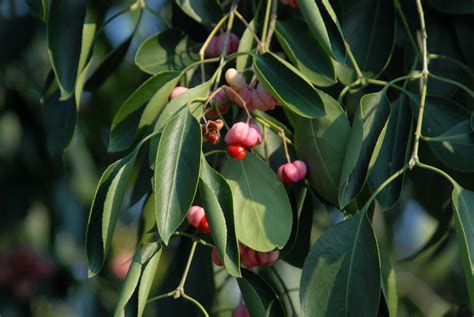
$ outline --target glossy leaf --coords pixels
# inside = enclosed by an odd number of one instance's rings
[[[239,246],[235,231],[232,195],[230,187],[223,177],[218,173],[202,157],[199,187],[199,195],[201,199],[211,231],[212,239],[227,270],[232,276],[241,277],[240,269]]]
[[[242,160],[227,159],[224,164],[222,175],[227,179],[232,191],[234,210],[235,227],[238,239],[244,244],[258,251],[264,252],[272,250],[276,248],[281,249],[285,245],[289,238],[292,226],[292,213],[290,204],[285,190],[282,184],[278,179],[275,173],[270,169],[266,163],[251,153],[247,153],[247,156]]]
[[[165,127],[161,136],[156,156],[154,180],[153,178],[155,201],[155,213],[158,230],[163,241],[167,244],[171,236],[181,224],[194,198],[197,189],[200,166],[201,145],[202,145],[200,125],[187,109],[184,109],[171,119]]]
[[[270,316],[281,317],[285,316],[282,304],[278,296],[271,286],[259,276],[250,270],[242,269],[242,278],[238,278],[237,281],[243,297],[244,301],[251,316]]]
[[[60,96],[59,89],[56,92],[46,98],[44,101],[42,112],[43,122],[45,130],[47,146],[50,154],[54,156],[61,155],[63,151],[71,141],[75,129],[77,112],[76,108],[75,99],[73,98],[63,101],[59,100]]]
[[[462,121],[469,120],[469,112],[462,106],[456,102],[442,97],[428,96],[426,102],[422,131],[422,135],[433,137],[439,136],[445,133],[455,125]],[[417,106],[410,102],[414,113],[418,112]]]
[[[150,74],[155,74],[167,70],[174,70],[178,71],[182,70],[187,66],[199,59],[197,53],[191,49],[192,44],[186,35],[179,30],[172,27],[150,37],[141,44],[137,51],[135,58],[135,62],[140,69]]]
[[[455,185],[453,190],[452,197],[454,216],[454,220],[456,231],[457,239],[459,246],[460,254],[465,274],[471,309],[474,309],[474,192],[466,190],[458,185]]]
[[[178,73],[174,71],[165,71],[155,75],[147,80],[132,93],[122,105],[117,112],[113,120],[110,133],[110,141],[108,150],[113,152],[126,150],[131,145],[142,130],[151,124],[151,123],[161,111],[168,101],[168,97],[178,80]]]
[[[344,40],[340,32],[340,30],[330,13],[327,9],[329,2],[323,2],[311,0],[298,0],[298,6],[307,24],[320,45],[330,56],[340,62],[344,62],[346,55],[345,51]]]
[[[316,85],[324,87],[332,85],[336,82],[335,72],[334,67],[330,58],[321,48],[304,22],[298,19],[288,21],[278,22],[276,28],[276,34],[279,42],[288,57],[309,80]]]
[[[378,0],[367,0],[363,1],[358,1],[356,5],[345,8],[344,4],[348,2],[341,2],[343,13],[341,20],[344,37],[348,43],[361,70],[369,77],[376,77],[387,65],[389,61],[395,41],[395,28],[396,24],[394,8],[392,1]],[[348,61],[345,63],[352,67]]]
[[[360,212],[356,216],[334,226],[323,233],[313,246],[305,262],[300,283],[300,297],[303,316],[309,316],[313,317],[324,316],[336,317],[341,316],[377,316],[380,293],[380,262],[377,242],[373,230],[365,212]]]
[[[445,133],[439,136],[430,138],[428,140],[430,146],[437,157],[446,165],[453,169],[465,172],[474,172],[474,163],[472,159],[474,156],[474,132],[472,131],[470,121],[465,120],[457,124]]]
[[[362,97],[352,127],[345,154],[344,161],[341,173],[340,184],[338,196],[339,205],[343,207],[347,206],[357,195],[362,190],[373,163],[373,158],[376,158],[378,154],[387,122],[390,112],[390,104],[384,90],[380,92],[368,94]],[[377,143],[380,146],[376,147]]]
[[[129,270],[120,294],[114,315],[116,317],[121,317],[131,314],[141,316],[143,312],[149,292],[151,284],[154,274],[150,274],[155,272],[161,255],[161,248],[159,244],[155,243],[151,243],[149,244],[144,244],[137,247]],[[131,298],[138,295],[138,315],[135,307],[130,307]]]
[[[369,187],[374,191],[387,179],[404,166],[410,153],[410,147],[406,144],[410,144],[412,127],[412,115],[406,99],[401,97],[391,104],[391,113],[388,121],[384,139],[374,165],[368,179]],[[402,192],[404,177],[399,177],[384,188],[377,197],[377,200],[383,209],[391,209],[397,202]]]
[[[303,78],[293,66],[280,58],[270,53],[254,56],[254,65],[256,73],[262,83],[282,105],[298,115],[309,118],[320,117],[324,115],[324,106],[317,92],[307,80]]]
[[[82,31],[84,21],[86,13],[86,8],[87,2],[82,0],[50,0],[47,24],[47,28],[48,50],[52,66],[56,76],[61,92],[61,100],[66,99],[70,97],[74,91],[78,69],[81,51]]]
[[[321,91],[317,91],[323,102],[326,115],[320,118],[311,119],[299,118],[295,127],[295,147],[298,157],[306,163],[308,167],[308,179],[312,187],[320,196],[334,204],[337,205],[337,192],[339,187],[339,183],[346,147],[350,134],[351,128],[346,114],[337,101],[327,94]]]
[[[185,13],[189,16],[195,20],[200,23],[209,25],[218,22],[222,16],[222,12],[219,6],[216,1],[200,0],[177,0],[176,2]]]
[[[89,268],[89,276],[93,276],[99,272],[103,265],[107,254],[110,248],[113,234],[122,204],[127,186],[140,145],[135,150],[125,157],[115,162],[107,168],[100,179],[90,212],[87,227],[86,239],[87,253]]]

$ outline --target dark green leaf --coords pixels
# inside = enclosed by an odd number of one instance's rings
[[[131,42],[133,38],[133,33],[128,38],[124,40],[121,44],[112,50],[100,63],[86,82],[84,88],[87,90],[94,90],[100,87],[108,78],[118,67],[123,60],[130,46]]]
[[[285,316],[282,304],[278,296],[268,283],[261,278],[261,277],[249,270],[242,269],[242,278],[237,279],[243,298],[251,316],[273,316],[271,317]]]
[[[290,204],[285,190],[282,184],[274,173],[265,162],[255,156],[254,154],[248,153],[244,160],[238,160],[226,159],[222,172],[223,176],[227,179],[232,191],[233,201],[235,216],[235,225],[238,239],[243,243],[255,250],[263,252],[270,251],[276,248],[280,249],[285,245],[289,238],[292,226],[292,213]]]
[[[47,25],[47,33],[49,54],[52,66],[56,76],[61,92],[61,99],[67,99],[73,94],[76,82],[81,51],[82,33],[83,25],[85,17],[87,1],[79,0],[50,0],[49,11]]]
[[[202,157],[199,187],[199,193],[211,231],[211,235],[226,269],[232,276],[241,277],[240,269],[239,247],[234,225],[234,216],[232,196],[230,187],[223,177],[212,168]]]
[[[200,23],[209,25],[218,22],[222,16],[222,12],[219,6],[216,1],[202,0],[177,0],[176,2],[181,8],[185,13],[195,20]]]
[[[338,199],[340,207],[346,207],[358,194],[362,190],[373,163],[373,159],[377,157],[383,137],[384,132],[390,112],[390,103],[385,94],[385,89],[379,92],[368,94],[362,97],[353,124],[346,150],[341,175]]]
[[[117,317],[122,317],[131,314],[141,317],[148,297],[152,281],[160,259],[161,251],[161,247],[158,243],[142,244],[138,246],[135,252],[133,260],[122,288],[118,302],[116,306],[114,316]],[[133,295],[138,295],[138,309],[135,307],[129,307]]]
[[[288,57],[309,80],[316,85],[324,87],[336,83],[336,79],[334,67],[330,58],[321,48],[304,22],[298,19],[286,21],[277,23],[276,30],[276,34],[279,42]]]
[[[57,91],[45,99],[42,113],[45,130],[48,149],[51,155],[55,156],[60,155],[70,142],[74,133],[76,122],[76,117],[77,113],[74,97],[64,101],[59,100],[60,96],[59,89]]]
[[[440,97],[428,96],[426,102],[422,131],[422,135],[431,137],[435,137],[443,134],[461,121],[469,120],[469,112],[459,104],[452,100]],[[414,113],[418,112],[417,105],[410,103]]]
[[[200,124],[191,114],[188,109],[184,109],[171,119],[165,127],[161,136],[156,156],[154,180],[155,212],[158,230],[163,241],[167,244],[171,236],[183,221],[196,193],[198,182],[200,166],[200,158],[202,141]]]
[[[382,72],[389,62],[392,51],[395,41],[395,15],[392,1],[378,0],[366,0],[364,1],[358,1],[357,5],[347,8],[347,2],[341,2],[343,13],[341,20],[344,37],[348,43],[360,68],[367,77],[375,77]]]
[[[471,129],[474,133],[474,111],[472,114],[471,112],[470,125],[471,125]]]
[[[344,40],[340,32],[340,29],[334,13],[328,1],[324,2],[311,0],[298,0],[298,6],[310,29],[320,45],[327,53],[329,55],[340,62],[344,62],[346,55],[345,51]]]
[[[303,78],[293,66],[280,58],[270,53],[254,56],[254,65],[257,75],[262,83],[283,106],[301,116],[311,118],[324,116],[324,106],[317,92],[307,80]]]
[[[154,35],[145,40],[138,49],[135,58],[135,62],[139,68],[148,73],[155,74],[167,70],[174,70],[178,71],[182,70],[187,66],[199,59],[197,54],[191,49],[192,43],[184,33],[177,29],[171,28]]]
[[[452,197],[454,216],[454,220],[461,259],[463,264],[470,302],[471,309],[474,309],[474,192],[469,191],[455,184]]]
[[[127,186],[135,160],[141,146],[146,141],[143,141],[133,152],[109,166],[103,174],[99,182],[97,189],[91,208],[88,221],[86,237],[86,241],[89,270],[89,277],[98,273],[104,264],[105,258],[110,248],[113,234],[122,204]]]
[[[470,121],[466,120],[459,123],[440,136],[428,138],[429,144],[436,156],[446,165],[453,169],[465,172],[474,172],[474,162],[472,159],[474,156],[474,133],[472,130]]]
[[[305,262],[300,283],[300,297],[303,315],[312,317],[325,316],[337,317],[342,316],[365,316],[369,317],[377,315],[380,293],[380,263],[377,242],[372,228],[365,212],[360,212],[357,215],[328,229],[314,244]]]
[[[411,139],[412,121],[411,112],[406,100],[404,97],[400,97],[392,104],[390,117],[388,121],[384,139],[378,156],[369,177],[368,181],[370,188],[374,191],[388,178],[405,165],[410,147],[407,145]],[[401,195],[403,184],[403,177],[399,177],[383,189],[377,197],[377,200],[383,209],[390,209],[395,205]]]
[[[295,148],[299,158],[303,160],[308,166],[308,179],[313,189],[322,197],[337,206],[337,194],[346,145],[349,138],[351,128],[346,114],[337,101],[322,91],[318,91],[325,108],[326,115],[320,118],[310,119],[299,118],[295,127]]]
[[[467,16],[457,16],[455,20],[455,25],[458,42],[461,47],[464,57],[468,65],[474,68],[474,43],[470,40],[474,31],[474,26],[471,19],[471,16],[465,15]]]
[[[178,73],[174,71],[165,71],[155,75],[142,84],[121,106],[114,117],[111,128],[109,145],[108,150],[113,152],[126,150],[134,141],[139,134],[147,127],[148,127],[161,111],[168,101],[168,97],[177,82],[179,78]]]

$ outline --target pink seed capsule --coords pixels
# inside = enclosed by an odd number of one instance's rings
[[[271,264],[275,262],[279,259],[279,251],[277,250],[269,252],[268,251],[268,256],[267,263],[268,265]]]
[[[226,34],[223,31],[219,34],[214,36],[209,43],[208,47],[206,49],[206,56],[211,57],[216,57],[220,56],[224,48]],[[231,33],[229,37],[229,40],[227,48],[227,54],[233,53],[237,51],[239,43],[239,38],[235,34]]]
[[[267,264],[268,262],[268,252],[257,252],[257,256],[259,263],[259,265],[263,265],[262,266]]]
[[[259,128],[254,124],[249,124],[249,131],[245,140],[241,143],[249,149],[259,144],[263,141],[263,135]]]
[[[250,129],[249,125],[243,122],[238,122],[232,125],[232,126],[227,133],[225,137],[225,142],[230,145],[231,144],[239,144],[243,143],[246,139],[248,135]]]
[[[188,88],[181,86],[176,86],[172,91],[169,97],[170,101],[171,100],[175,98],[185,92],[189,90]]]
[[[196,228],[198,228],[201,221],[205,216],[205,212],[203,208],[199,206],[192,206],[188,211],[187,216],[187,220],[189,224]]]
[[[304,178],[307,172],[307,168],[304,162],[298,160],[290,163],[287,163],[279,167],[277,173],[280,179],[283,183],[295,183],[299,181]]]
[[[250,315],[247,308],[245,304],[240,304],[234,309],[232,313],[232,317],[250,317]]]
[[[237,92],[238,92],[247,86],[247,85],[243,76],[234,68],[230,68],[226,71],[225,76],[225,78],[229,86],[230,86]]]

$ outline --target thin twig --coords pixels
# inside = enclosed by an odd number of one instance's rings
[[[272,37],[275,30],[276,23],[277,17],[277,13],[278,1],[274,0],[272,2],[271,15],[266,42],[264,43],[265,47],[265,51],[269,49]]]
[[[250,25],[240,13],[237,10],[234,12],[236,17],[242,22],[251,33],[256,41],[258,46],[261,47],[262,45],[262,43],[258,37],[258,36],[255,32]]]
[[[228,15],[226,14],[216,25],[213,29],[209,34],[206,40],[203,45],[199,51],[199,55],[201,63],[201,78],[202,82],[205,82],[205,71],[204,64],[201,62],[204,60],[205,52],[211,41],[221,27],[227,19]]]

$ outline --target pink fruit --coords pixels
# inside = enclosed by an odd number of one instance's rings
[[[211,57],[216,57],[220,56],[222,52],[224,47],[226,33],[222,32],[220,34],[213,37],[210,42],[207,48],[206,49],[206,56]],[[239,43],[239,39],[235,34],[231,33],[230,33],[228,46],[227,49],[227,54],[230,54],[236,52],[238,48]]]
[[[210,233],[210,229],[205,214],[205,212],[203,208],[199,206],[193,206],[188,210],[187,217],[188,223],[199,230],[206,234]]]
[[[181,86],[176,86],[172,91],[169,97],[170,101],[171,100],[175,98],[185,92],[189,90],[188,88]]]
[[[113,257],[110,264],[111,268],[111,270],[114,274],[119,280],[124,280],[127,275],[133,259],[133,252],[129,251],[121,251],[121,252],[113,256]]]
[[[283,183],[295,183],[299,181],[305,177],[307,170],[305,163],[299,160],[297,160],[290,163],[283,164],[283,165],[279,167],[277,172],[280,179]]]
[[[257,126],[253,124],[249,124],[241,122],[237,122],[239,123],[235,123],[227,133],[225,137],[225,141],[228,145],[237,144],[245,146],[248,149],[250,149],[257,145],[261,143],[263,139],[263,135]]]
[[[234,309],[232,313],[232,317],[250,317],[250,315],[247,308],[245,304],[240,304]]]
[[[225,74],[225,78],[229,86],[233,89],[238,92],[247,86],[247,85],[243,76],[234,68],[229,68],[226,72]]]

